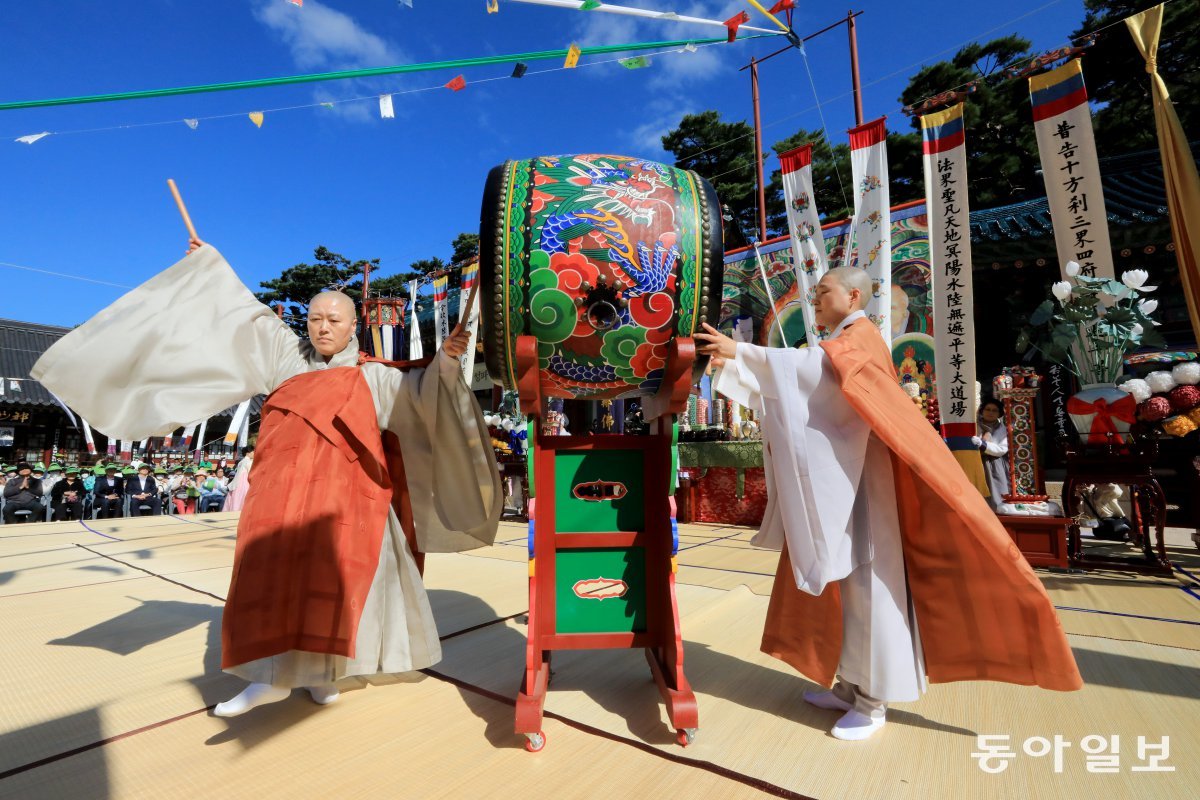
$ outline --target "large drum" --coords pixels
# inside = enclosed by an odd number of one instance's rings
[[[508,162],[491,170],[486,184],[481,215],[481,310],[487,367],[493,380],[509,389],[517,389],[516,343],[518,335],[533,335],[539,343],[540,393],[552,397],[596,399],[651,395],[660,387],[672,338],[692,336],[704,321],[714,324],[720,309],[723,263],[720,210],[713,187],[695,173],[632,157],[605,155],[573,155]],[[706,361],[697,359],[695,378],[699,377]]]

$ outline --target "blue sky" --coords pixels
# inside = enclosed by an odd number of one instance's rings
[[[164,183],[171,176],[179,183],[201,236],[219,248],[251,289],[324,245],[351,258],[382,258],[384,274],[401,271],[414,259],[447,255],[457,232],[477,229],[481,191],[488,169],[508,158],[575,152],[613,152],[665,159],[658,138],[685,114],[716,107],[725,119],[752,119],[748,75],[737,67],[782,45],[774,38],[657,57],[649,69],[626,70],[616,64],[601,64],[473,85],[462,91],[413,91],[442,85],[456,73],[443,72],[156,99],[0,112],[0,261],[133,287],[180,258],[187,238]],[[500,14],[487,15],[484,0],[414,0],[411,10],[391,0],[309,0],[299,9],[284,0],[61,0],[1,4],[0,101],[38,99],[560,48],[711,36],[711,28],[533,6],[500,0]],[[919,65],[944,58],[966,42],[1019,32],[1041,50],[1061,45],[1083,18],[1082,0],[1011,0],[1002,4],[953,0],[860,0],[859,41],[866,119],[888,114],[890,127],[909,129],[896,98]],[[0,317],[60,325],[79,324],[117,298],[124,289],[0,266]],[[765,144],[821,123],[799,53],[779,56],[761,69]],[[807,51],[829,131],[837,141],[853,123],[845,29],[838,29],[808,43]],[[628,5],[724,20],[748,4],[734,0],[623,0]],[[800,2],[795,28],[803,34],[836,21],[845,8]],[[395,97],[395,119],[380,119],[376,94],[408,91]],[[467,81],[507,76],[511,67],[467,69]],[[358,97],[367,100],[286,111],[273,109]],[[55,133],[30,146],[12,140],[44,130]],[[261,130],[245,114],[267,110]],[[558,62],[535,62],[529,71],[561,66]],[[202,118],[195,131],[181,120]]]

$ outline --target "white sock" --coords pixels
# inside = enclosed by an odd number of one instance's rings
[[[340,694],[336,684],[331,683],[318,686],[306,687],[313,701],[321,705],[327,705],[337,700]]]
[[[287,698],[291,692],[290,688],[278,687],[264,683],[251,683],[243,691],[233,698],[217,705],[214,709],[214,715],[222,717],[231,717],[240,715],[255,707],[266,704],[281,701]]]

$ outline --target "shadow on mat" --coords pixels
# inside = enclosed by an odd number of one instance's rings
[[[83,800],[106,800],[112,796],[105,747],[95,747],[75,753],[71,751],[101,741],[104,737],[98,708],[80,712],[6,733],[0,735],[0,777],[0,797],[43,798],[69,798]],[[34,767],[40,761],[46,762]]]
[[[1088,684],[1106,686],[1120,689],[1193,699],[1200,696],[1200,668],[1167,663],[1120,654],[1099,652],[1076,646],[1072,648],[1086,688]]]

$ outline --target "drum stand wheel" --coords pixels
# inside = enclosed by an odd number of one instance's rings
[[[697,728],[682,728],[677,730],[677,741],[680,746],[686,747],[693,743],[698,730]]]
[[[546,737],[544,732],[525,734],[526,737],[525,748],[527,752],[534,753],[540,752],[545,747],[546,741]]]

